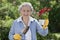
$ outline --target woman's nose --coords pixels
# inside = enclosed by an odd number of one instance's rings
[[[26,12],[25,10],[25,14],[28,14],[27,10]]]

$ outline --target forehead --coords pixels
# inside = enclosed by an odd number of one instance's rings
[[[31,7],[28,5],[24,5],[24,7],[23,5],[21,9],[25,9],[26,11],[26,9],[31,10]]]

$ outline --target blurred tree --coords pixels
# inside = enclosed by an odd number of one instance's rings
[[[56,3],[58,4],[54,5],[52,9],[49,13],[50,13],[49,16],[49,22],[50,20],[49,26],[50,32],[60,32],[60,21],[59,23],[60,19],[59,17],[60,15],[60,5],[59,7],[60,4]]]

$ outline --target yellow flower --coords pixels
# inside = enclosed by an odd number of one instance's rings
[[[13,38],[15,39],[13,40],[21,40],[21,35],[19,34],[15,34]]]
[[[43,26],[43,29],[46,29],[49,23],[49,21],[50,20],[46,19]]]

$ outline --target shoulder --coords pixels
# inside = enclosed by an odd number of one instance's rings
[[[39,23],[37,19],[33,18],[32,17],[33,21],[33,22],[38,23]]]
[[[19,23],[18,22],[20,18],[16,18],[18,19],[13,20],[13,24]]]
[[[21,18],[21,16],[19,17],[18,18],[13,21],[17,23],[21,21],[22,21]]]

